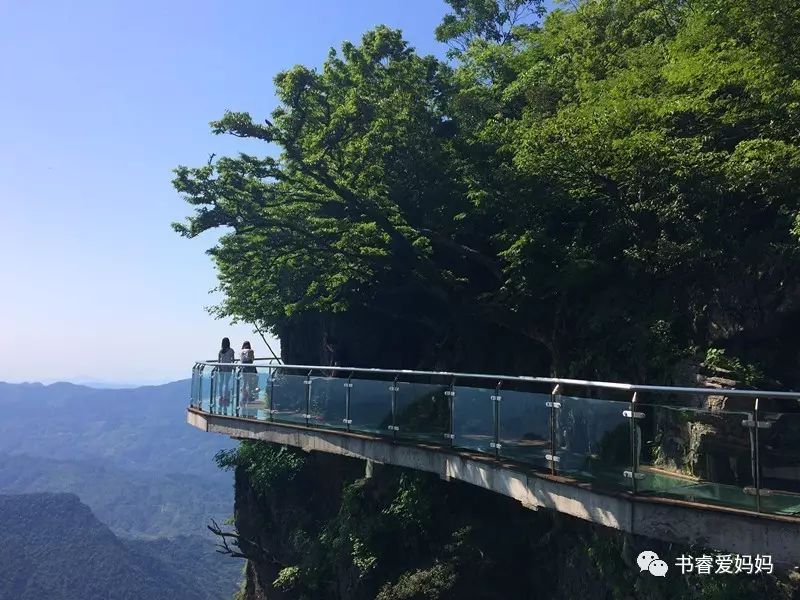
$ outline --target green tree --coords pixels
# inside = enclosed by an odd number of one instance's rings
[[[797,36],[800,20],[796,5],[775,0],[596,0],[553,12],[536,27],[537,2],[450,0],[451,9],[436,34],[458,49],[456,65],[417,55],[397,32],[381,26],[329,56],[320,71],[297,66],[275,77],[281,106],[262,124],[245,113],[229,113],[211,126],[215,132],[262,140],[279,148],[277,157],[229,156],[198,168],[178,168],[175,186],[197,210],[178,230],[189,237],[219,226],[229,228],[213,253],[225,299],[215,312],[267,326],[288,341],[331,323],[343,322],[361,353],[350,362],[487,369],[604,377],[665,378],[681,356],[759,330],[780,332],[782,320],[798,312],[800,132]]]

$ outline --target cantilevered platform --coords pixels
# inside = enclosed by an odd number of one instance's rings
[[[199,429],[240,439],[252,439],[413,469],[469,483],[514,499],[533,510],[548,509],[628,533],[730,553],[771,556],[774,563],[786,567],[800,566],[800,392],[685,388],[547,378],[277,364],[238,365],[201,362],[194,366],[188,422]]]

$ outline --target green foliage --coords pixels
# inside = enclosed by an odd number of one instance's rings
[[[695,573],[676,576],[670,572],[664,579],[641,575],[634,559],[639,550],[654,548],[651,540],[648,545],[642,545],[643,541],[621,535],[595,531],[588,536],[586,550],[591,566],[599,580],[604,582],[610,593],[608,597],[618,600],[634,597],[650,600],[665,598],[695,598],[699,600],[755,600],[761,598],[787,599],[792,597],[791,585],[771,578],[763,577],[744,578],[727,575],[699,575]],[[706,549],[698,547],[680,549],[690,555],[697,556],[704,554]],[[676,552],[675,548],[668,550],[668,555],[659,548],[659,556],[668,556]]]
[[[297,585],[300,574],[300,570],[298,566],[283,567],[279,573],[277,578],[271,583],[274,587],[283,591],[288,591]]]
[[[763,378],[761,370],[750,364],[746,364],[738,358],[727,356],[725,349],[715,348],[712,347],[707,349],[704,364],[707,368],[718,369],[729,372],[734,379],[746,385],[752,386],[759,380]]]
[[[395,584],[386,584],[377,595],[377,600],[436,600],[449,597],[456,581],[457,575],[452,564],[438,563],[429,568],[403,573]]]
[[[474,330],[489,331],[499,347],[546,353],[554,374],[666,380],[672,366],[693,347],[709,347],[735,335],[777,327],[779,316],[796,310],[793,299],[800,289],[800,145],[800,63],[797,40],[800,9],[777,0],[598,0],[577,2],[572,10],[555,10],[538,26],[532,26],[541,3],[509,0],[449,0],[451,10],[436,33],[458,50],[456,66],[414,52],[396,31],[380,26],[330,54],[320,71],[297,66],[275,77],[280,105],[263,124],[246,113],[229,113],[211,125],[214,132],[261,140],[280,149],[276,157],[224,157],[198,168],[178,167],[174,185],[197,211],[177,230],[190,237],[219,226],[228,229],[213,250],[225,299],[215,313],[257,323],[281,333],[304,315],[373,314],[385,316],[385,327],[418,330],[420,347],[407,350],[421,356],[466,344]]]
[[[436,476],[385,466],[377,470],[370,479],[361,479],[340,469],[349,459],[319,463],[309,458],[296,478],[281,485],[281,493],[265,506],[245,507],[246,485],[237,491],[241,535],[266,541],[271,555],[255,557],[250,582],[259,570],[259,562],[285,564],[274,581],[258,581],[266,589],[270,584],[298,599],[375,598],[382,600],[443,600],[447,598],[491,599],[496,598],[546,598],[550,600],[590,597],[624,600],[633,597],[648,600],[671,598],[717,599],[722,598],[789,600],[797,584],[774,577],[753,577],[678,575],[672,571],[663,579],[640,574],[634,560],[642,549],[654,550],[672,566],[681,552],[697,556],[708,551],[631,536],[547,511],[530,511],[511,499],[464,484],[445,483]],[[308,494],[309,481],[319,488],[340,489],[342,494]]]
[[[525,27],[530,27],[534,17],[544,15],[544,3],[540,0],[446,0],[453,12],[446,15],[441,23],[436,29],[436,40],[451,44],[452,56],[459,56],[473,43],[478,40],[502,44],[514,42]]]
[[[299,451],[258,441],[244,440],[236,448],[229,450],[221,450],[215,455],[215,460],[220,469],[231,470],[240,467],[245,471],[254,490],[263,495],[267,494],[275,485],[289,481],[296,475],[303,466],[304,460]]]

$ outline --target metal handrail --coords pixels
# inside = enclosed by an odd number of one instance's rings
[[[715,388],[647,385],[563,378],[503,375],[497,374],[471,373],[440,371],[423,371],[419,370],[311,365],[281,364],[259,364],[255,362],[246,365],[263,368],[313,370],[394,375],[441,376],[465,379],[488,379],[526,383],[541,383],[588,387],[636,392],[663,392],[679,394],[714,395],[734,396],[756,398],[782,398],[800,400],[800,391],[751,390]],[[219,363],[215,361],[198,361],[198,364],[213,366],[228,364],[238,365],[241,363]],[[254,359],[258,361],[273,360],[275,359]]]
[[[266,357],[260,358],[256,357],[253,362],[260,361],[279,361],[281,357]],[[211,359],[203,361],[198,361],[197,364],[214,364],[212,365],[221,364],[232,364],[230,363],[220,363],[216,360]],[[233,363],[239,363],[241,359],[234,359]],[[243,363],[246,364],[252,364],[250,363]],[[267,365],[260,365],[263,366],[269,366]],[[281,363],[275,363],[278,364],[283,364]]]

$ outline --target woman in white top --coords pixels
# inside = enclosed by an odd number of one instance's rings
[[[241,370],[242,374],[242,399],[243,403],[247,403],[253,400],[257,392],[257,377],[258,379],[257,369],[253,366],[243,366],[250,365],[254,362],[254,352],[249,341],[244,341],[240,355],[240,363],[243,365]]]

